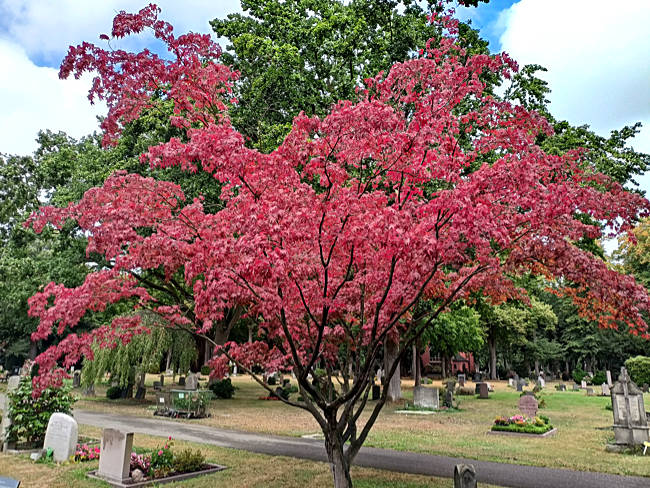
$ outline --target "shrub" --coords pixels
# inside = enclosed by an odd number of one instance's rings
[[[150,468],[156,478],[163,477],[169,474],[173,468],[174,456],[171,449],[173,444],[170,437],[163,447],[153,451],[151,455],[151,463]]]
[[[572,376],[574,381],[577,383],[581,383],[581,381],[585,378],[586,374],[587,373],[581,369],[583,368],[577,367],[572,371]]]
[[[606,373],[603,371],[596,371],[591,381],[592,385],[601,385],[607,381],[606,378]]]
[[[201,367],[201,374],[205,376],[209,375],[210,373],[210,367],[206,365],[205,365]]]
[[[202,467],[205,461],[205,458],[200,450],[193,451],[190,449],[185,449],[175,456],[173,460],[173,470],[178,473],[183,473],[197,471]]]
[[[122,395],[122,388],[121,388],[117,386],[112,386],[107,389],[106,393],[106,397],[109,399],[117,399],[121,397]]]
[[[22,378],[17,389],[8,394],[10,414],[13,422],[6,434],[6,438],[13,442],[24,441],[28,443],[42,445],[50,416],[56,412],[70,414],[72,406],[77,399],[70,392],[70,387],[66,386],[45,389],[40,397],[35,400],[32,396],[32,383],[30,378]]]
[[[625,361],[625,365],[633,382],[640,386],[646,383],[650,385],[650,357],[640,356],[636,356]]]
[[[225,378],[225,379],[218,381],[213,382],[209,387],[210,389],[217,398],[225,399],[229,399],[233,397],[235,391],[235,387],[233,386],[230,378]]]

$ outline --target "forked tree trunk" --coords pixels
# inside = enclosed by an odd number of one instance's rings
[[[337,434],[332,427],[330,431],[325,433],[325,445],[332,474],[335,488],[352,488],[352,483],[350,473],[350,467],[346,460],[343,450],[344,446],[340,439],[338,439]]]

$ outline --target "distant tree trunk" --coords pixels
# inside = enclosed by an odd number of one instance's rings
[[[441,359],[441,371],[442,377],[443,379],[447,377],[448,376],[447,373],[446,356],[443,354],[444,355],[440,355]]]
[[[497,366],[496,343],[496,339],[491,333],[487,339],[490,359],[489,357],[490,380],[497,380]]]
[[[401,398],[401,386],[400,365],[398,364],[392,377],[393,378],[386,378],[387,397],[388,401],[395,402]],[[385,364],[384,366],[385,374],[388,374],[395,361],[399,361],[398,356],[399,348],[399,344],[389,339],[385,343]]]
[[[165,372],[170,370],[172,355],[172,349],[170,348],[167,352],[166,359],[166,363]]]
[[[536,359],[535,362],[535,373],[536,377],[539,377],[540,371],[540,365],[539,360]]]
[[[30,347],[29,355],[29,359],[34,360],[36,357],[38,353],[38,349],[37,344],[36,342],[31,342]]]
[[[414,382],[415,386],[421,386],[421,369],[420,346],[420,340],[418,339],[414,347],[415,367],[415,375]]]
[[[248,343],[252,343],[253,341],[253,326],[251,323],[248,327]]]

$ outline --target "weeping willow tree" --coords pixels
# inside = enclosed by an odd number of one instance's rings
[[[156,322],[158,318],[152,314],[147,314],[142,316],[142,323],[150,322],[151,333],[136,335],[128,344],[118,344],[113,348],[101,348],[99,344],[92,344],[93,359],[84,359],[82,374],[82,384],[87,387],[101,381],[108,372],[112,381],[116,381],[120,387],[124,388],[135,383],[136,377],[143,386],[145,373],[159,368],[162,362],[166,362],[166,368],[175,371],[186,372],[197,357],[196,343],[193,337],[185,331],[167,328]]]

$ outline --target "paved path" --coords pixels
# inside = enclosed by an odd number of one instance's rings
[[[650,488],[650,478],[618,476],[606,474],[527,466],[421,454],[394,450],[363,447],[355,459],[355,465],[406,473],[451,478],[455,464],[471,464],[475,466],[479,482],[515,488]],[[177,439],[271,455],[279,455],[326,462],[326,454],[321,440],[266,435],[221,429],[186,422],[168,420],[155,417],[149,418],[132,417],[76,410],[74,416],[80,424],[158,436],[171,436]]]

